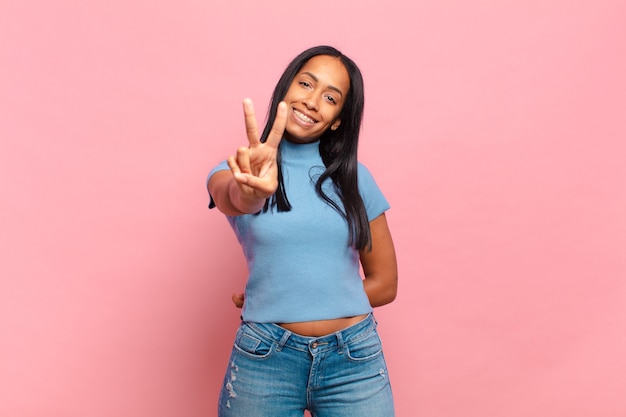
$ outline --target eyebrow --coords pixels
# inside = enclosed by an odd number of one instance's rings
[[[311,77],[314,81],[318,82],[319,81],[317,77],[312,73],[307,71],[301,73],[304,74],[305,74]],[[328,88],[339,93],[343,98],[343,92],[338,88],[334,86],[330,85],[329,84]]]

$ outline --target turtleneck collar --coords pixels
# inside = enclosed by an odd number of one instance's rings
[[[311,143],[299,144],[291,142],[286,139],[282,139],[280,146],[281,154],[283,158],[283,161],[303,160],[320,159],[319,150],[319,140]]]

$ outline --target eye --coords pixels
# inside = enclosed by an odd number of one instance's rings
[[[337,104],[337,101],[333,96],[329,95],[327,97],[326,95],[326,100],[331,103],[333,104]]]
[[[302,87],[307,88],[311,88],[311,84],[307,81],[300,81],[299,83]]]

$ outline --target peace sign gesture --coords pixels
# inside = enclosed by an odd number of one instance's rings
[[[283,102],[278,104],[277,114],[266,142],[261,143],[253,104],[250,99],[244,99],[243,106],[246,130],[249,146],[238,148],[236,155],[229,157],[227,161],[235,180],[244,200],[259,199],[265,200],[274,194],[278,186],[277,150],[285,129],[287,114],[287,105]]]

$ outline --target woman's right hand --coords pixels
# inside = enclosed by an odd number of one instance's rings
[[[233,304],[238,308],[242,308],[244,303],[245,297],[244,293],[233,293],[231,297]]]
[[[244,99],[243,105],[246,131],[249,143],[249,147],[240,147],[235,156],[230,156],[227,161],[234,178],[244,199],[266,199],[274,194],[278,186],[278,178],[277,155],[278,147],[283,136],[287,117],[287,105],[283,102],[279,103],[276,118],[266,141],[261,143],[253,104],[250,99]]]

